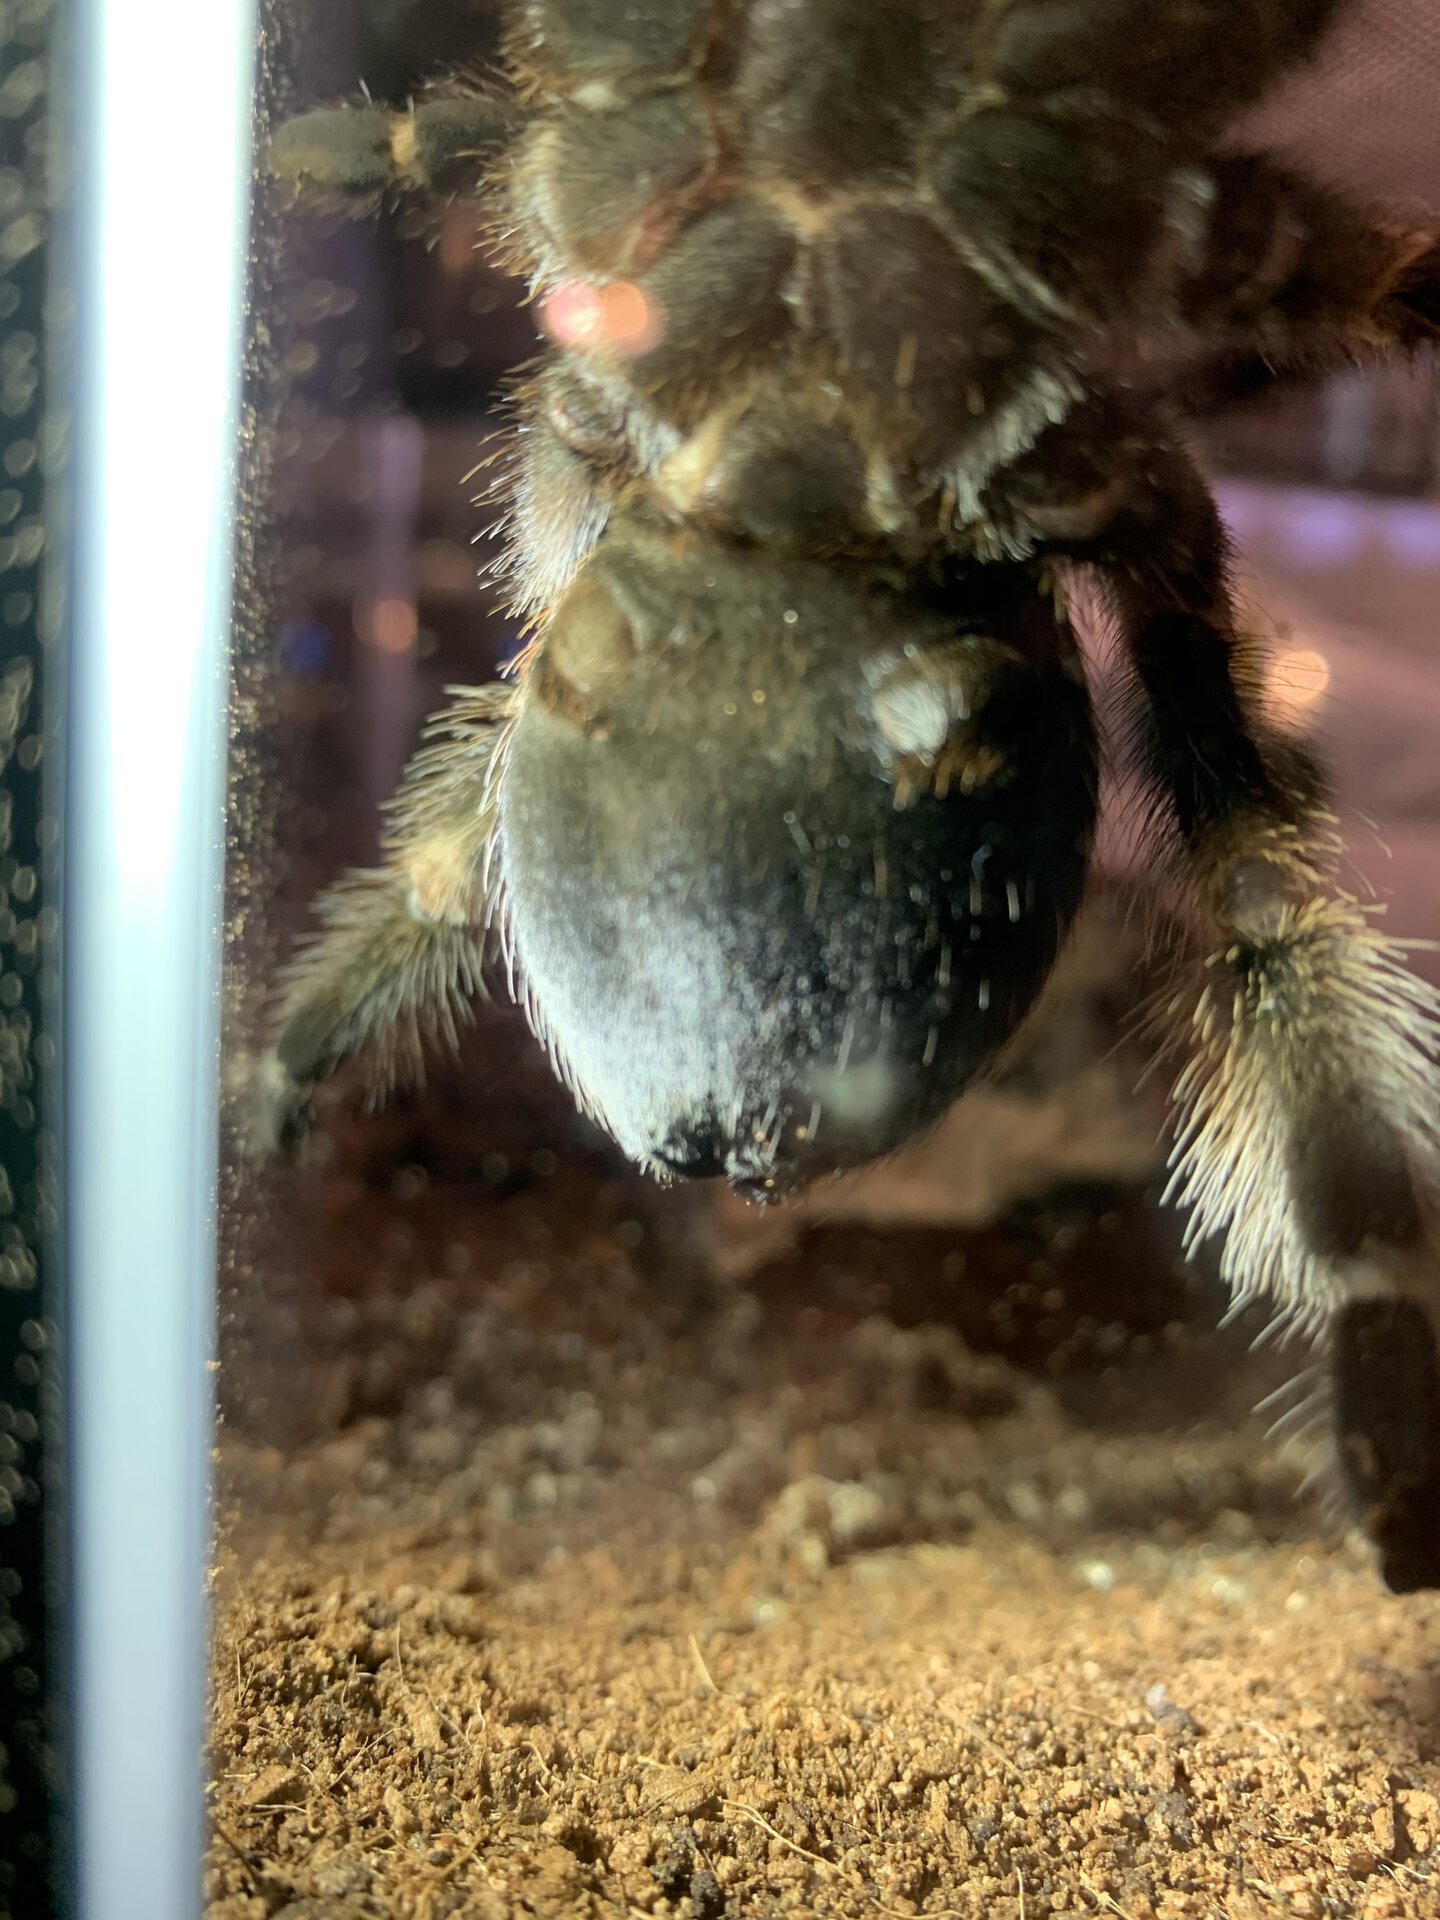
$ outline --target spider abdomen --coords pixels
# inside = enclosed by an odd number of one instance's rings
[[[581,1098],[635,1159],[657,1171],[719,1172],[761,1198],[891,1150],[942,1113],[1006,1041],[1050,970],[1083,888],[1094,817],[1095,765],[1088,701],[1065,622],[1019,568],[906,592],[866,569],[827,567],[621,525],[612,529],[555,617],[522,690],[498,785],[497,867],[503,878],[502,924],[536,1025]]]

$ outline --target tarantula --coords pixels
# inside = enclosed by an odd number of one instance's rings
[[[1175,367],[1232,361],[1308,370],[1440,338],[1440,243],[1221,139],[1232,119],[1318,44],[1340,0],[518,0],[508,21],[509,94],[447,89],[402,108],[324,107],[279,127],[270,164],[304,192],[374,199],[405,185],[475,195],[503,258],[529,276],[553,344],[524,387],[508,477],[510,582],[533,632],[511,683],[463,692],[412,765],[391,813],[385,867],[343,879],[321,903],[322,931],[291,969],[277,1057],[292,1117],[312,1084],[362,1048],[389,1074],[478,992],[488,942],[577,1099],[640,1165],[663,1177],[720,1175],[760,1199],[891,1150],[943,1112],[1005,1044],[1051,969],[1083,891],[1096,817],[1097,743],[1063,580],[1088,569],[1112,611],[1133,699],[1132,750],[1153,801],[1154,852],[1202,935],[1157,1015],[1162,1050],[1179,1052],[1174,1190],[1198,1240],[1222,1235],[1229,1283],[1330,1336],[1341,1460],[1395,1589],[1440,1582],[1440,1310],[1429,1231],[1440,1151],[1439,1006],[1335,875],[1337,850],[1318,769],[1265,721],[1256,643],[1237,626],[1218,509],[1174,428]]]

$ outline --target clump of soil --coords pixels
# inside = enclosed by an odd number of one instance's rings
[[[1034,1211],[1008,1229],[939,1234],[812,1231],[788,1256],[739,1284],[657,1282],[625,1189],[540,1150],[536,1182],[423,1178],[413,1165],[381,1184],[331,1170],[301,1208],[326,1256],[319,1299],[286,1320],[295,1437],[276,1447],[231,1430],[221,1467],[229,1522],[217,1594],[209,1920],[569,1920],[569,1916],[1057,1920],[1089,1913],[1149,1920],[1440,1914],[1440,1602],[1384,1594],[1367,1555],[1301,1486],[1311,1452],[1248,1410],[1300,1357],[1255,1362],[1244,1331],[1213,1332],[1215,1300],[1176,1279],[1173,1245],[1139,1198],[1074,1195],[1063,1231]]]

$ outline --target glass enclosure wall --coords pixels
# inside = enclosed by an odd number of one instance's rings
[[[69,582],[65,814],[65,1079],[63,1211],[69,1331],[67,1449],[71,1863],[69,1899],[80,1916],[185,1916],[194,1911],[203,1796],[196,1761],[202,1730],[211,1325],[218,1098],[218,927],[222,860],[226,657],[233,564],[232,519],[256,23],[244,0],[195,9],[176,0],[148,7],[143,34],[129,5],[89,0],[73,19],[75,256],[74,514]],[[168,83],[162,112],[140,109],[155,87],[160,48]]]
[[[1297,1912],[1423,1913],[1440,1838],[1440,1785],[1424,1694],[1436,1603],[1383,1597],[1366,1547],[1325,1495],[1324,1420],[1302,1346],[1265,1342],[1262,1310],[1230,1319],[1212,1257],[1186,1261],[1166,1189],[1165,1092],[1136,1027],[1159,982],[1143,938],[1165,907],[1117,807],[1081,927],[1039,1016],[1001,1077],[906,1152],[823,1193],[759,1214],[705,1183],[665,1190],[641,1179],[557,1081],[495,968],[457,1047],[376,1108],[355,1069],[317,1088],[309,1132],[267,1155],[258,1077],[282,980],[323,885],[375,859],[385,799],[447,689],[492,683],[525,642],[491,568],[503,506],[488,489],[511,392],[541,345],[534,307],[480,246],[473,202],[380,189],[347,206],[258,181],[231,759],[215,1610],[207,1912],[219,1920],[605,1914],[738,1915],[1210,1916],[1273,1898]],[[1227,405],[1195,429],[1241,553],[1247,619],[1275,635],[1268,694],[1283,726],[1331,755],[1347,837],[1398,935],[1440,936],[1434,615],[1440,576],[1436,366],[1425,357],[1407,367]],[[477,1],[297,0],[266,12],[262,100],[273,121],[340,99],[406,105],[438,74],[489,86],[500,63],[500,9]],[[1327,138],[1379,45],[1407,90],[1417,61],[1440,76],[1423,9],[1383,3],[1272,123],[1315,164],[1413,204],[1436,190],[1419,134],[1385,153]],[[1100,633],[1085,643],[1102,694],[1108,659]]]
[[[149,8],[143,35],[125,7],[30,0],[0,10],[0,1376],[0,1910],[15,1916],[187,1920],[199,1903],[216,1145],[225,642],[231,599],[230,491],[234,468],[255,24],[244,7]],[[142,112],[164,62],[207,83]]]

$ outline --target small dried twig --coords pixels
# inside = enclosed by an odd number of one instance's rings
[[[355,1753],[345,1764],[326,1784],[325,1790],[332,1794],[343,1781],[352,1768],[390,1734],[390,1729],[383,1729]]]
[[[1426,1877],[1407,1864],[1381,1860],[1378,1865],[1399,1884],[1404,1880],[1409,1880],[1422,1885]]]
[[[690,1653],[699,1678],[705,1690],[713,1694],[718,1694],[720,1690],[705,1661],[696,1635],[692,1632],[688,1637]]]
[[[455,1853],[444,1865],[437,1868],[429,1877],[431,1887],[437,1886],[450,1878],[477,1856],[483,1844],[483,1838],[477,1838],[462,1850]]]
[[[241,1860],[247,1867],[253,1870],[261,1858],[257,1850],[248,1847],[234,1837],[222,1822],[212,1817],[210,1824],[211,1829]]]
[[[1070,1702],[1065,1709],[1080,1717],[1101,1725],[1109,1730],[1118,1734],[1134,1733],[1143,1736],[1150,1735],[1158,1730],[1147,1728],[1129,1729],[1114,1719],[1095,1710]]]
[[[726,1799],[723,1803],[726,1810],[744,1814],[780,1844],[808,1862],[846,1882],[855,1890],[874,1902],[874,1911],[890,1920],[965,1920],[965,1916],[957,1909],[938,1909],[915,1916],[904,1914],[875,1899],[862,1877],[804,1847],[779,1831],[756,1809],[745,1803]]]
[[[1118,1916],[1118,1920],[1132,1920],[1132,1916],[1109,1893],[1099,1889],[1082,1880],[1080,1884],[1083,1890],[1098,1902],[1102,1911]]]
[[[1269,1741],[1282,1752],[1288,1751],[1287,1742],[1277,1733],[1257,1720],[1248,1723],[1249,1727],[1256,1733]]]
[[[1023,1781],[1025,1777],[1024,1770],[1020,1768],[1004,1747],[972,1722],[969,1728],[969,1733],[998,1758],[1014,1779]]]
[[[727,1800],[723,1804],[727,1810],[744,1814],[772,1837],[794,1853],[821,1868],[847,1879],[852,1878],[843,1868],[797,1843],[779,1831],[756,1809],[744,1803]]]
[[[279,1870],[271,1871],[259,1850],[243,1845],[219,1820],[211,1817],[210,1830],[236,1855],[249,1878],[253,1888],[262,1898],[277,1905],[291,1900],[303,1889],[288,1875]]]

